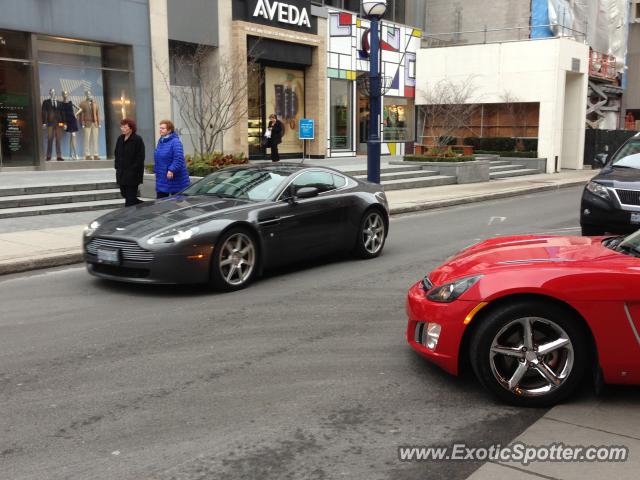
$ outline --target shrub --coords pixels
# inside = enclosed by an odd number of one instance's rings
[[[516,147],[516,139],[509,137],[466,137],[464,140],[464,144],[473,146],[475,150],[492,151],[514,151]]]
[[[185,156],[188,171],[190,176],[204,176],[223,168],[236,165],[247,164],[249,160],[242,154],[234,155],[228,154],[226,155],[219,152],[215,152],[211,154],[200,155],[198,154]]]
[[[440,146],[449,146],[456,145],[457,143],[457,138],[452,136],[440,136],[438,140]]]
[[[428,154],[424,155],[408,155],[404,156],[404,161],[409,161],[432,162],[464,162],[471,161],[475,160],[473,156],[456,156],[450,157],[438,156],[434,156]]]
[[[527,152],[537,151],[538,147],[538,139],[536,138],[528,138],[526,139],[522,139],[523,146],[523,150]]]

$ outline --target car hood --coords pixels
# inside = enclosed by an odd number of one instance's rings
[[[251,207],[255,202],[243,200],[212,197],[208,196],[179,196],[144,203],[131,207],[121,208],[99,218],[100,226],[96,233],[98,235],[138,238],[144,237],[166,229],[179,227],[186,228],[203,223],[216,217],[236,212]]]
[[[626,168],[606,167],[595,177],[591,180],[608,187],[628,189],[628,188],[635,189],[640,188],[640,170],[633,168]]]
[[[454,255],[445,263],[434,270],[429,276],[434,285],[440,285],[458,278],[485,273],[499,269],[526,268],[539,268],[546,265],[581,266],[601,258],[609,257],[616,254],[601,244],[602,237],[529,236],[513,236],[490,239],[468,248]]]

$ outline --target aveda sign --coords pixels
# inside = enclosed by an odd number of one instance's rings
[[[265,0],[258,0],[253,13],[253,18],[262,18],[269,21],[275,21],[282,23],[299,27],[303,27],[312,28],[308,10],[305,6],[300,8],[297,6],[283,1]]]

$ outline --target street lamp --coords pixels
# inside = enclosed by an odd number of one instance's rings
[[[379,65],[379,20],[384,16],[387,6],[387,0],[362,0],[362,6],[365,17],[369,19],[371,23],[370,28],[370,70],[369,87],[370,107],[369,130],[367,157],[367,177],[370,182],[380,183],[380,155],[381,149],[379,133],[381,102],[381,91]]]

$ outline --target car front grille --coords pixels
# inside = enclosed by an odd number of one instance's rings
[[[616,192],[622,204],[640,206],[640,191],[630,190],[616,189]]]
[[[97,255],[97,248],[116,249],[120,250],[123,260],[138,262],[151,262],[154,257],[154,253],[150,251],[146,250],[139,246],[136,242],[123,240],[117,240],[102,238],[94,238],[86,245],[86,252],[92,255]]]
[[[124,267],[94,263],[92,264],[93,270],[97,273],[113,276],[127,278],[136,278],[140,279],[149,277],[150,272],[148,269],[144,269]]]

